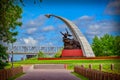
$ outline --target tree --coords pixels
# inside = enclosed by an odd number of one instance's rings
[[[21,8],[17,5],[14,4],[14,0],[1,0],[0,3],[0,41],[2,41],[4,43],[14,43],[16,40],[16,38],[14,38],[18,33],[16,30],[17,26],[21,26],[22,24],[20,21],[22,10],[22,8]],[[1,66],[0,68],[4,68],[5,64],[6,66],[6,61],[8,57],[8,54],[6,52],[7,49],[3,46],[3,44],[0,45],[0,51],[1,49],[0,54],[0,66]]]
[[[15,31],[17,27],[17,26],[21,26],[22,24],[20,21],[22,10],[19,6],[14,4],[14,0],[1,0],[0,5],[0,40],[3,40],[1,41],[11,43],[16,41],[17,40],[13,37],[15,36],[19,33],[16,31]]]
[[[25,0],[0,0],[0,41],[7,43],[14,43],[16,40],[15,36],[17,36],[18,32],[16,30],[17,27],[22,25],[22,22],[20,22],[20,19],[22,16],[21,17],[22,9],[19,5],[21,3],[24,7],[24,3],[23,1]],[[0,62],[2,62],[3,56],[6,56],[6,54],[3,50],[3,52],[0,52],[0,56],[1,54],[0,58]],[[34,2],[35,5],[37,1],[37,0],[33,0]],[[2,48],[4,47],[4,48],[6,47],[2,46],[4,44],[1,44]],[[42,0],[39,0],[39,2],[42,2]],[[3,65],[5,64],[1,64],[1,66]]]
[[[103,53],[105,57],[106,56],[114,55],[114,40],[115,40],[113,36],[108,34],[105,34],[104,36],[100,38],[101,40]]]
[[[114,51],[115,55],[116,55],[120,56],[120,36],[116,36],[115,38],[114,45]]]
[[[0,69],[2,69],[7,65],[6,60],[8,56],[6,53],[6,48],[4,46],[0,45]]]
[[[0,0],[0,41],[7,43],[14,43],[16,40],[15,36],[17,36],[18,32],[16,30],[17,27],[22,25],[22,22],[20,22],[20,19],[22,16],[21,17],[22,9],[19,5],[21,3],[24,7],[24,3],[23,1],[25,0]],[[0,53],[0,55],[3,55],[1,56],[0,57],[0,61],[1,63],[3,58],[2,57],[6,55],[6,53],[4,51]],[[34,2],[35,5],[37,1],[37,0],[33,0]],[[4,44],[1,44],[1,45],[3,49],[4,46],[2,46]],[[42,0],[39,0],[39,2],[42,2]]]
[[[105,36],[98,38],[96,35],[93,39],[92,48],[96,56],[110,56],[114,55],[114,45],[115,37],[112,36],[108,34],[103,35]]]
[[[40,51],[38,54],[38,58],[43,58],[47,57],[47,55]]]
[[[95,55],[98,56],[102,56],[103,55],[102,52],[103,54],[102,49],[101,41],[96,35],[93,39],[92,48],[94,52]]]
[[[62,49],[64,48],[62,48],[53,56],[56,58],[60,58],[62,53]]]

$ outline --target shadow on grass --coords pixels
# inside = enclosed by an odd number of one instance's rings
[[[14,80],[21,76],[25,74],[26,73],[20,73],[16,75],[6,80]]]
[[[74,72],[71,72],[72,74],[79,78],[81,79],[79,80],[89,80],[89,79],[81,75]]]

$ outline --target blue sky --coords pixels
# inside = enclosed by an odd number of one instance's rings
[[[107,33],[113,35],[120,35],[119,31],[120,29],[120,25],[119,21],[120,17],[120,0],[43,0],[42,3],[38,2],[39,0],[36,3],[38,4],[34,4],[33,0],[24,0],[25,6],[22,6],[23,10],[22,19],[23,24],[22,27],[18,28],[19,34],[16,38],[17,38],[17,43],[16,41],[15,45],[28,45],[47,46],[63,46],[62,37],[62,36],[60,33],[60,31],[65,32],[65,28],[67,28],[67,26],[61,21],[60,20],[53,17],[52,17],[49,19],[44,16],[44,15],[49,13],[52,14],[64,17],[72,21],[78,26],[80,30],[87,39],[91,45],[92,41],[92,38],[96,35],[100,37]]]

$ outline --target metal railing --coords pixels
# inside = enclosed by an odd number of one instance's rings
[[[13,49],[12,47],[8,47],[7,53],[11,53],[12,49],[14,52],[14,54],[36,54],[41,51],[42,52],[48,54],[53,54],[59,51],[62,47],[49,47],[35,46],[13,46]]]

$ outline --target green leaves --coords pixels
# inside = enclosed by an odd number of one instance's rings
[[[60,58],[62,53],[63,48],[62,48],[53,56],[56,58]]]
[[[6,52],[6,47],[5,47],[1,45],[0,46],[0,69],[2,69],[7,65],[6,60],[8,58],[8,54]]]
[[[112,36],[108,34],[103,35],[105,36],[99,38],[96,36],[94,37],[92,45],[93,50],[96,56],[109,56],[118,55],[119,53],[117,52],[120,52],[120,46],[117,45],[120,43],[119,39],[120,40],[120,38],[118,39],[117,37]],[[118,48],[119,48],[119,49],[118,50]]]
[[[13,37],[17,36],[18,32],[16,30],[17,26],[21,26],[23,24],[20,22],[20,18],[23,16],[21,16],[22,12],[22,10],[19,6],[14,4],[14,1],[18,1],[16,0],[1,0],[0,3],[0,41],[6,42],[9,43],[14,43],[16,40],[17,39]],[[7,62],[6,64],[7,57],[8,59],[8,54],[6,52],[6,48],[4,46],[0,45],[0,68],[4,68],[4,66],[6,66]]]
[[[92,47],[94,52],[96,56],[101,56],[102,54],[101,55],[102,51],[102,48],[101,41],[96,35],[93,40]]]
[[[120,36],[116,36],[115,38],[114,47],[115,55],[116,55],[120,56]]]
[[[5,0],[6,1],[2,0],[1,0],[0,5],[0,40],[4,40],[2,41],[10,43],[13,42],[14,35],[15,37],[18,33],[19,32],[15,32],[15,31],[17,27],[17,26],[21,26],[23,24],[20,22],[20,18],[23,16],[21,16],[22,12],[22,10],[19,6],[14,4],[15,3],[13,2],[17,0]]]
[[[38,54],[39,59],[40,58],[44,58],[48,56],[44,53],[40,51]]]

